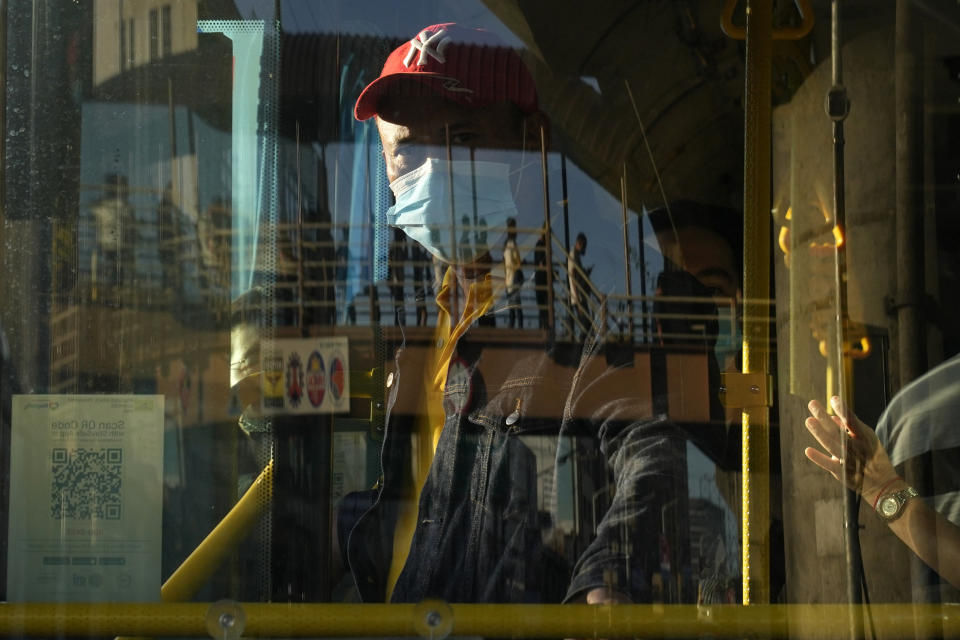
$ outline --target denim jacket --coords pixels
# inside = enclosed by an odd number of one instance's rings
[[[443,398],[445,422],[422,495],[409,556],[393,591],[393,602],[415,602],[432,597],[452,602],[558,602],[579,599],[595,587],[609,587],[638,602],[651,601],[651,577],[664,567],[664,549],[671,531],[664,531],[664,510],[683,509],[686,497],[685,439],[678,429],[654,411],[648,379],[645,387],[631,356],[618,365],[597,340],[588,341],[579,357],[565,358],[553,347],[493,346],[472,328],[458,342],[456,358],[461,365],[450,371]],[[410,434],[420,400],[425,350],[402,344],[387,371],[386,423],[381,455],[381,481],[375,490],[349,496],[339,512],[342,549],[362,601],[384,601],[392,551],[394,526],[410,465]],[[547,444],[558,468],[573,458],[580,460],[576,486],[581,491],[559,508],[574,512],[578,536],[569,536],[563,549],[544,543],[543,515],[552,505],[538,504],[538,472],[530,438]],[[599,495],[604,509],[590,513]],[[585,473],[592,458],[597,473]]]

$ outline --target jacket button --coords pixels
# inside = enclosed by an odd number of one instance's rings
[[[388,373],[386,380],[386,386],[387,388],[391,388],[393,384],[394,380],[394,372],[392,371]]]
[[[518,421],[520,417],[520,410],[522,402],[522,398],[517,398],[515,408],[513,412],[506,417],[505,422],[508,427],[513,427]]]

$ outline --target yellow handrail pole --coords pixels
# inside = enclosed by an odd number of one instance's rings
[[[768,370],[769,310],[763,302],[769,299],[770,229],[772,14],[772,0],[752,0],[747,3],[745,83],[744,200],[743,296],[744,300],[743,372],[766,375]],[[769,407],[765,405],[745,408],[742,413],[742,601],[744,605],[769,602],[769,508]]]
[[[122,636],[155,637],[164,636],[207,637],[205,620],[209,605],[202,603],[128,603],[117,604],[58,603],[0,603],[0,636],[38,636],[51,637],[74,636]]]
[[[166,603],[183,602],[192,597],[219,566],[223,560],[246,536],[272,498],[273,460],[271,460],[240,499],[229,512],[174,572],[161,588],[161,599]]]
[[[519,605],[451,604],[438,607],[439,618],[431,619],[433,611],[421,604],[323,604],[241,603],[245,620],[241,637],[313,637],[442,636],[445,630],[451,635],[512,638],[583,637],[687,638],[708,636],[719,638],[766,637],[788,637],[791,626],[801,623],[817,637],[843,637],[848,629],[849,605],[772,605],[703,607],[694,605]],[[208,638],[209,605],[201,603],[130,603],[118,604],[34,603],[26,604],[0,604],[0,636],[102,636],[116,634],[128,636],[170,636]],[[935,604],[873,604],[869,610],[874,624],[891,637],[912,637],[916,634],[960,637],[960,614],[955,606]],[[431,621],[437,631],[431,634]]]

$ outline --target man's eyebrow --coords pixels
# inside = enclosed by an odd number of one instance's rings
[[[719,267],[711,267],[698,271],[695,275],[699,278],[714,276],[718,276],[727,280],[730,284],[734,284],[734,279],[731,273],[726,269]]]
[[[408,147],[413,145],[424,144],[422,137],[415,134],[408,129],[403,129],[396,132],[389,140],[394,148],[395,152],[399,152]]]

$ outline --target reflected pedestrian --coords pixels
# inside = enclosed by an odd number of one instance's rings
[[[524,277],[521,258],[516,241],[516,222],[515,218],[508,218],[507,223],[507,237],[504,244],[503,253],[506,291],[509,308],[508,313],[508,324],[510,328],[523,327],[523,312],[520,295]]]

